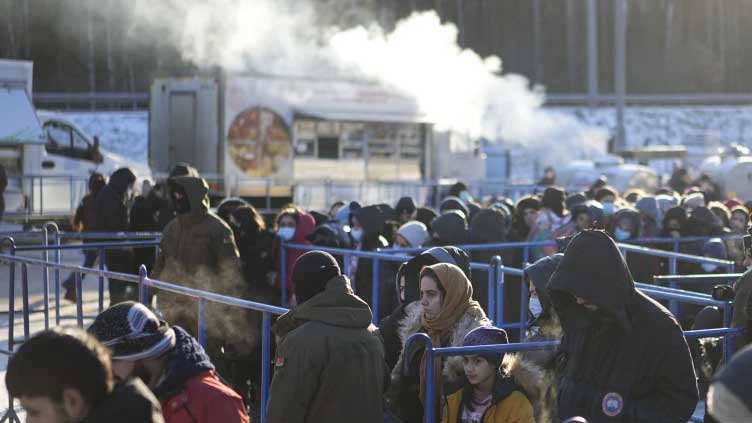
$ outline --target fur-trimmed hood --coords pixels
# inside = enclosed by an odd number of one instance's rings
[[[405,344],[408,338],[416,333],[420,332],[422,328],[421,320],[422,316],[422,308],[419,302],[416,301],[406,306],[405,311],[405,318],[400,322],[398,331],[402,346],[403,353],[400,358],[392,373],[393,378],[401,375],[405,351]],[[477,327],[484,326],[491,326],[492,322],[486,317],[485,312],[477,305],[469,308],[458,322],[453,326],[449,346],[454,347],[461,347],[466,334]],[[462,357],[449,357],[444,361],[443,376],[451,383],[456,383],[462,380],[464,376],[464,371],[462,363]]]

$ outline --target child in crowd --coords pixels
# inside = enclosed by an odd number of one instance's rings
[[[489,353],[462,357],[466,381],[464,387],[448,397],[442,418],[442,423],[535,423],[534,412],[530,401],[524,392],[517,375],[512,375],[513,371],[508,371],[502,367],[505,353]],[[490,326],[482,326],[471,331],[464,337],[463,346],[507,344],[508,338],[505,330]]]

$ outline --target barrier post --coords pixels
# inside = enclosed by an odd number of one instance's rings
[[[351,268],[351,257],[348,255],[343,255],[343,262],[344,266],[343,271],[344,275],[349,277]],[[355,290],[355,280],[350,280],[353,290]]]
[[[139,268],[139,282],[138,286],[139,292],[139,302],[147,306],[150,306],[148,299],[149,299],[149,287],[146,281],[148,279],[148,275],[147,271],[146,266],[142,264]]]
[[[724,363],[728,363],[728,359],[729,360],[733,354],[734,345],[734,341],[733,336],[727,335],[724,337],[723,360]],[[728,328],[731,327],[732,313],[732,302],[726,302],[723,308],[724,322],[724,327]]]
[[[49,329],[49,268],[45,265],[42,269],[42,279],[44,324],[45,330]],[[49,248],[49,239],[48,226],[46,223],[43,228],[43,242],[44,246]],[[42,253],[42,257],[45,262],[49,262],[49,250],[45,248]]]
[[[84,327],[83,326],[83,304],[82,281],[82,275],[78,272],[74,272],[74,277],[76,293],[76,303],[77,323],[80,328]]]
[[[24,340],[28,341],[30,334],[29,302],[28,281],[28,268],[26,264],[22,264],[21,270],[22,272],[22,293],[23,315],[23,320]]]
[[[281,294],[281,302],[282,306],[287,306],[287,283],[286,248],[285,242],[280,239],[280,268]]]
[[[55,272],[55,317],[56,325],[60,325],[61,317],[61,311],[60,290],[61,286],[60,277],[60,269],[56,267]],[[61,250],[58,248],[55,252],[55,260],[57,264],[62,264],[61,255]],[[56,232],[55,237],[55,245],[59,247],[61,244],[61,237],[59,232]]]
[[[497,275],[496,277],[497,266],[495,262],[495,256],[490,261],[488,269],[488,317],[490,321],[496,322],[496,306],[495,302],[496,294],[496,285]]]
[[[527,246],[523,247],[523,258],[522,263],[528,263],[529,259],[529,248],[530,247]]]
[[[669,257],[669,274],[671,275],[675,275],[678,273],[677,268],[677,258],[675,257]]]
[[[497,326],[502,327],[504,324],[504,293],[505,275],[502,271],[503,263],[500,256],[494,256],[494,259],[497,260],[496,265],[497,270],[496,281],[496,314]]]
[[[528,295],[529,289],[528,284],[523,274],[521,278],[520,287],[521,291],[520,308],[520,342],[525,342],[526,336],[527,323],[528,315]]]
[[[206,347],[205,322],[205,298],[199,296],[198,303],[198,341],[201,346]]]
[[[14,328],[15,320],[14,322],[15,310],[15,277],[16,263],[12,261],[9,265],[9,310],[8,339],[9,351],[13,352],[14,348]],[[12,238],[10,239],[11,245],[11,255],[15,256],[15,244]]]
[[[261,371],[262,375],[261,386],[261,423],[266,423],[267,405],[270,381],[269,378],[269,368],[271,360],[270,355],[270,345],[271,319],[268,312],[264,312],[262,316],[262,362]]]
[[[104,275],[100,272],[98,280],[98,307],[100,314],[103,310],[104,304]],[[103,246],[98,249],[99,265],[99,270],[103,272],[105,269],[105,250]]]
[[[380,261],[378,258],[374,258],[372,262],[372,324],[377,325],[379,321],[378,314],[379,316],[379,300],[380,284],[379,273]]]
[[[671,312],[675,317],[678,316],[679,311],[678,302],[673,299],[669,301],[669,308]],[[676,279],[671,279],[669,282],[669,287],[673,289],[678,289],[678,283]]]
[[[425,354],[425,381],[426,385],[424,402],[426,406],[424,410],[425,422],[430,423],[434,423],[434,393],[435,389],[434,376],[434,362],[433,345],[427,342],[424,354]]]

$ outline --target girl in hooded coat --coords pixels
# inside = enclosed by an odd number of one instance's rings
[[[404,422],[416,422],[422,420],[425,400],[425,382],[424,347],[413,344],[409,350],[404,347],[408,338],[417,333],[425,333],[431,338],[434,347],[461,347],[466,334],[477,327],[491,325],[483,310],[476,301],[472,300],[473,291],[471,283],[459,267],[446,262],[424,267],[420,274],[420,303],[421,307],[409,310],[405,319],[401,322],[399,331],[403,346],[402,353],[392,373],[392,386],[387,396],[388,407]],[[464,382],[464,372],[462,357],[454,356],[440,359],[436,358],[434,362],[434,380],[443,382],[441,386],[436,386],[434,404],[438,406],[442,391],[446,395],[456,392]],[[409,364],[405,373],[405,361]],[[440,415],[437,407],[435,415]]]
[[[305,250],[293,249],[287,249],[284,263],[281,262],[281,256],[280,251],[282,242],[294,244],[312,245],[308,238],[315,228],[315,220],[311,215],[297,208],[288,208],[280,212],[276,220],[277,226],[277,234],[278,238],[275,243],[274,250],[274,254],[275,272],[270,273],[270,279],[274,281],[275,288],[281,293],[282,281],[282,266],[284,266],[286,271],[286,289],[288,302],[294,305],[294,287],[292,281],[292,271],[294,264],[298,258],[306,252]]]
[[[447,403],[442,416],[442,423],[534,423],[535,419],[532,405],[526,393],[527,389],[537,393],[540,375],[536,368],[519,365],[514,354],[489,353],[485,354],[464,356],[463,363],[466,379],[463,388],[447,398]],[[463,347],[487,345],[501,345],[510,343],[504,329],[493,327],[479,327],[468,333],[464,338]]]

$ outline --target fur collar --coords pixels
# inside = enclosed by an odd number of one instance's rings
[[[473,329],[480,326],[489,326],[493,323],[486,316],[484,312],[478,305],[469,307],[461,319],[453,327],[449,346],[454,347],[460,347],[464,339],[465,335]],[[402,346],[403,353],[405,350],[405,344],[408,338],[421,330],[422,309],[417,301],[406,306],[405,311],[405,318],[400,322],[398,331]],[[443,371],[444,377],[451,383],[455,383],[461,381],[464,376],[464,370],[462,364],[462,357],[454,356],[445,359]],[[393,376],[400,376],[403,363],[403,358],[404,354],[402,354],[393,372]]]

